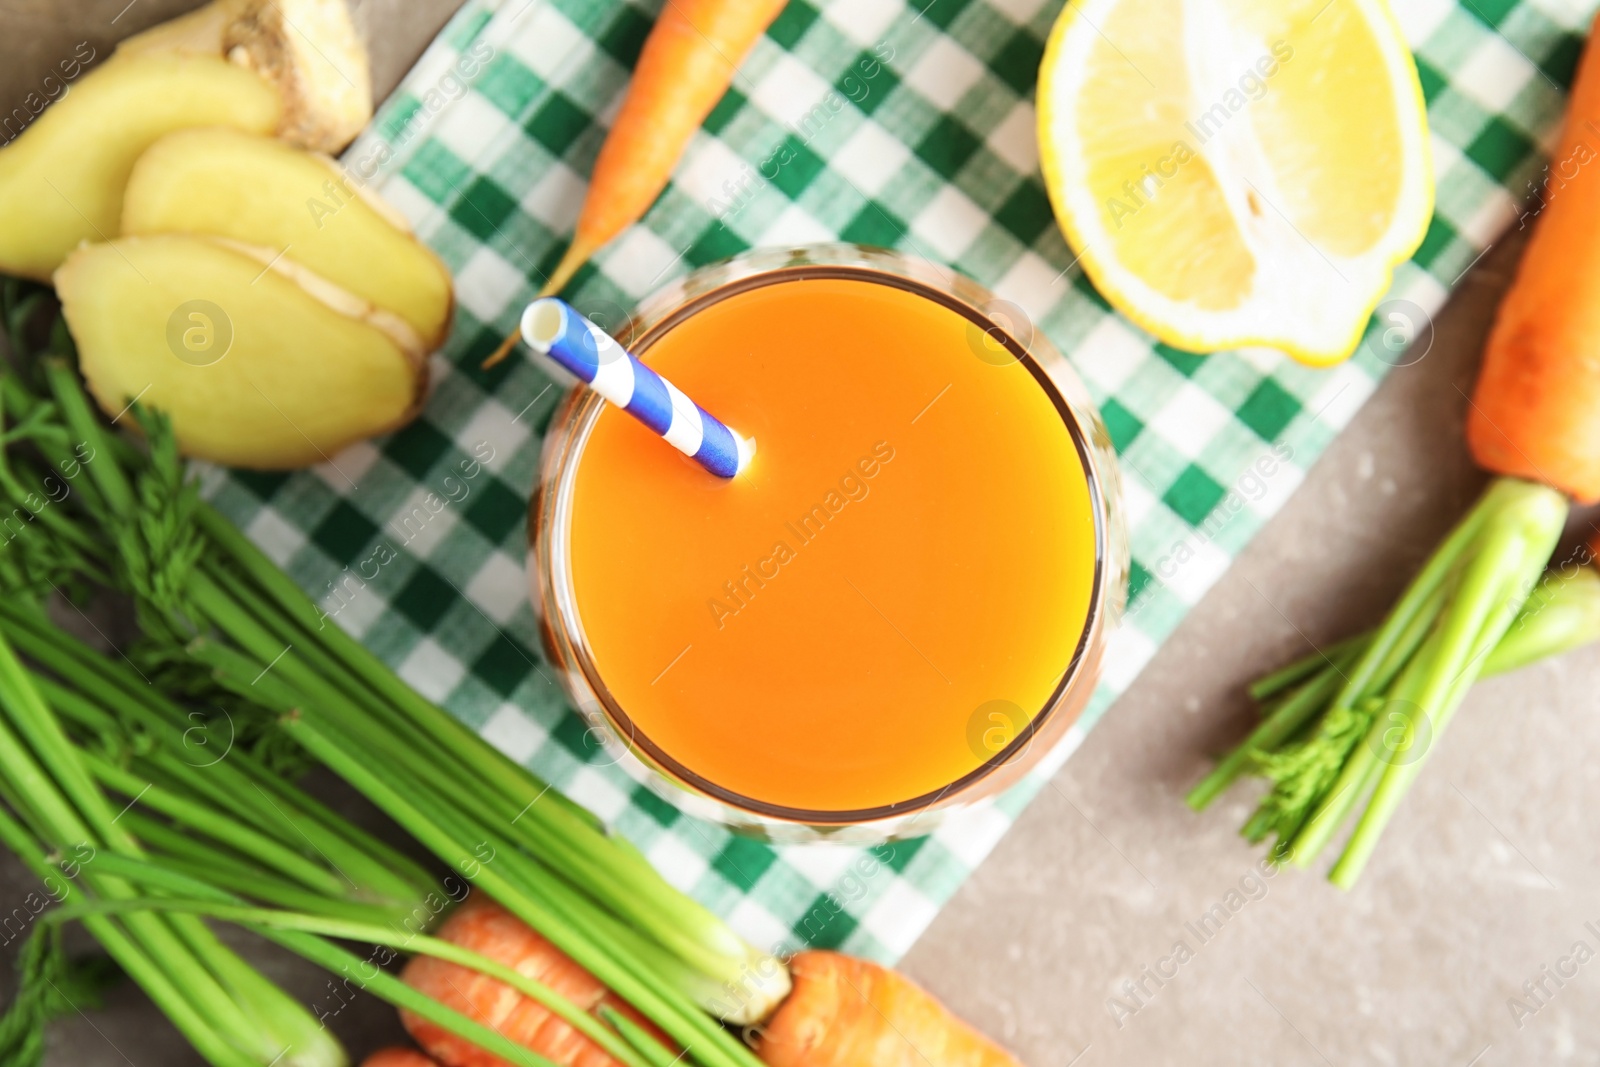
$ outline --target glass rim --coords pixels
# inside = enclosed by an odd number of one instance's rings
[[[1005,747],[950,783],[907,799],[861,809],[807,809],[772,803],[723,787],[685,766],[643,732],[606,685],[587,638],[578,606],[570,559],[571,517],[576,478],[588,439],[606,402],[592,391],[577,388],[552,418],[549,432],[565,434],[555,462],[553,499],[530,523],[530,542],[548,549],[538,554],[541,586],[553,594],[555,618],[545,623],[563,630],[577,666],[618,741],[647,765],[673,782],[745,813],[787,823],[834,827],[880,822],[934,809],[947,797],[958,796],[1027,754],[1033,742],[1066,703],[1064,698],[1081,674],[1094,637],[1104,626],[1107,613],[1105,594],[1110,551],[1106,491],[1085,426],[1061,388],[1030,348],[976,304],[930,278],[861,260],[864,249],[844,246],[857,255],[851,262],[790,262],[729,279],[704,292],[675,299],[663,315],[646,318],[644,329],[628,340],[628,348],[647,362],[648,348],[686,319],[725,299],[775,284],[811,279],[847,279],[886,285],[921,296],[961,315],[1026,367],[1066,428],[1087,485],[1094,528],[1093,575],[1081,633],[1051,693]],[[896,252],[879,253],[920,273],[943,272],[935,265]],[[699,269],[710,271],[741,261],[736,258]],[[1045,340],[1039,339],[1052,357],[1062,359]],[[666,292],[686,287],[682,279]],[[802,250],[812,254],[834,246]],[[654,297],[640,301],[643,312]]]

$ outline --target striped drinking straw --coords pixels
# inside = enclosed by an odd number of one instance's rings
[[[591,386],[601,397],[629,412],[672,445],[718,477],[731,478],[747,466],[754,451],[753,443],[739,436],[627,351],[620,343],[560,298],[544,297],[525,307],[519,329],[527,345],[551,358]]]

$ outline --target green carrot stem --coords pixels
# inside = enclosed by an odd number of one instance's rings
[[[321,638],[323,645],[368,686],[428,733],[446,750],[460,753],[520,806],[535,802],[545,787],[525,771],[486,744],[470,730],[417,693],[362,644],[336,624],[326,625],[326,616],[296,584],[229,521],[204,502],[196,512],[197,520],[214,542],[289,619]],[[590,812],[558,792],[550,798],[565,818],[602,833],[604,828]]]
[[[72,433],[94,450],[95,459],[86,465],[107,509],[114,516],[128,516],[134,511],[136,500],[132,485],[115,458],[114,452],[98,418],[90,408],[86,395],[77,380],[75,371],[58,357],[49,357],[40,362],[63,419]]]
[[[273,702],[286,709],[308,700],[325,708],[341,707],[340,720],[350,725],[372,721],[369,741],[386,744],[395,758],[422,758],[428,763],[428,780],[450,777],[453,790],[486,811],[496,811],[507,821],[518,815],[513,798],[495,787],[479,766],[460,751],[441,746],[436,738],[399,713],[322,647],[320,637],[304,633],[279,609],[226,573],[214,575],[215,586],[202,589],[201,598],[212,621],[257,657],[265,658],[274,641],[287,650],[273,667],[291,683],[273,688]],[[191,648],[195,655],[227,672],[219,677],[237,687],[247,672],[242,658],[228,648],[199,643]],[[433,718],[446,717],[435,708]]]
[[[370,731],[379,724],[396,721],[439,741],[434,747],[439,753],[450,753],[462,769],[477,772],[468,782],[488,781],[494,785],[488,792],[509,797],[520,815],[531,804],[537,809],[528,815],[528,834],[543,830],[548,824],[586,846],[597,849],[605,858],[596,862],[643,877],[648,872],[652,880],[643,881],[644,893],[660,893],[669,900],[673,896],[635,852],[595,835],[595,820],[563,798],[542,795],[543,786],[491,750],[465,728],[414,693],[363,648],[334,627],[326,643],[339,650],[335,658],[347,661],[348,667],[337,676],[352,675],[359,684],[339,684],[348,701],[325,709],[319,705],[318,712],[336,716],[343,707],[358,706],[363,713],[359,719],[363,731]],[[269,567],[250,580],[259,588],[261,573],[277,580],[282,604],[303,607],[296,625],[306,629],[321,623],[309,601],[281,573]],[[128,508],[117,505],[115,488],[101,492],[102,502],[85,493],[91,513],[131,514]],[[52,387],[62,393],[64,406],[76,398],[84,414],[88,413],[87,403],[71,374],[57,377]],[[474,824],[471,817],[477,814],[480,824],[486,814],[458,810],[462,798],[446,813],[455,833]],[[110,459],[137,470],[141,461],[115,449],[116,439],[103,437]],[[603,951],[628,957],[616,966],[635,973],[642,965],[636,955],[613,944]],[[728,1044],[732,1040],[691,1008],[686,1008],[689,1017]],[[530,860],[520,856],[512,861],[513,865],[544,871]],[[712,933],[727,930],[706,914],[702,918]],[[252,559],[253,548],[232,553],[235,561]],[[678,1003],[669,988],[660,994],[673,1004]],[[561,888],[562,881],[546,871],[551,885]],[[593,882],[593,870],[578,875]],[[472,791],[463,789],[463,798],[471,799]],[[139,504],[128,486],[134,509]],[[373,700],[368,693],[382,694],[383,699]],[[438,798],[430,790],[429,803]],[[512,832],[523,836],[520,826]],[[281,611],[287,619],[297,617]],[[681,904],[685,914],[693,913]],[[112,476],[122,475],[120,467]]]
[[[1480,678],[1514,670],[1549,656],[1600,640],[1600,573],[1592,566],[1569,566],[1547,574],[1519,612],[1516,620],[1484,662]]]
[[[1369,779],[1373,787],[1365,808],[1343,850],[1328,875],[1329,881],[1343,889],[1351,888],[1364,869],[1380,837],[1427,756],[1425,751],[1411,763],[1386,765],[1374,760],[1369,772]],[[1430,737],[1435,741],[1466,696],[1477,676],[1463,675],[1451,686],[1443,704],[1427,719],[1432,724]],[[1417,745],[1416,722],[1409,722],[1404,739],[1404,747]],[[1398,768],[1417,768],[1392,778]]]
[[[1330,696],[1348,693],[1353,662],[1366,657],[1372,646],[1371,639],[1342,642],[1343,647],[1326,655],[1322,672],[1300,686],[1254,730],[1252,734],[1191,791],[1187,801],[1194,810],[1201,810],[1240,776],[1248,772],[1260,754],[1276,749],[1309,722],[1320,711],[1326,714]],[[1437,586],[1424,594],[1405,627],[1391,637],[1382,657],[1368,668],[1368,688],[1354,694],[1359,700],[1372,690],[1385,685],[1421,642],[1445,595],[1444,586]]]
[[[29,807],[41,821],[44,837],[59,847],[81,843],[137,854],[139,848],[125,831],[120,830],[91,780],[85,790],[79,780],[89,777],[81,765],[67,771],[71,789],[96,815],[96,822],[112,829],[110,838],[95,835],[81,813],[68,798],[68,785],[51,776],[12,730],[11,723],[29,723],[29,732],[42,740],[52,757],[52,765],[72,764],[72,753],[55,752],[49,736],[54,720],[9,645],[0,638],[0,752],[0,770],[9,777],[15,791],[28,797]],[[217,955],[199,923],[176,916],[170,923],[155,916],[130,916],[125,925],[130,933],[177,985],[185,988],[215,1031],[228,1035],[247,1055],[264,1053],[269,1043],[217,980],[209,958]],[[100,893],[116,900],[128,897],[133,890],[119,880],[103,877],[90,867],[81,876]]]
[[[379,763],[385,768],[384,783],[393,794],[404,797],[416,810],[425,812],[462,852],[470,848],[475,859],[456,861],[464,876],[470,878],[486,852],[514,871],[513,883],[539,901],[557,920],[576,930],[603,930],[610,939],[626,946],[627,952],[646,960],[653,972],[687,978],[690,967],[632,926],[625,924],[574,885],[544,851],[526,854],[509,835],[510,823],[494,815],[485,816],[475,805],[463,804],[429,775],[425,764],[393,756],[381,737],[370,740],[348,729],[351,724],[341,716],[337,721],[297,711],[291,718],[312,722],[327,742],[347,753],[381,752]],[[373,751],[368,744],[381,746]]]
[[[485,813],[442,790],[429,774],[426,763],[414,760],[415,753],[394,751],[382,736],[363,738],[349,731],[350,721],[341,716],[336,721],[301,713],[346,753],[382,751],[387,784],[420,810],[425,811],[460,845],[491,845],[504,862],[520,872],[520,885],[574,930],[603,930],[610,941],[623,949],[621,958],[641,960],[649,973],[664,976],[670,985],[706,1004],[710,995],[722,995],[721,983],[740,979],[744,975],[731,969],[715,970],[725,957],[717,957],[695,942],[696,929],[686,926],[681,936],[655,937],[661,923],[620,922],[605,906],[616,893],[596,893],[591,884],[572,878],[573,870],[584,866],[568,859],[578,849],[563,849],[554,841],[541,839],[531,854],[539,857],[537,862],[524,855],[509,835],[518,818],[485,817]],[[644,895],[642,887],[626,884],[618,887]],[[651,886],[659,884],[659,876],[652,873]]]
[[[333,897],[341,896],[356,887],[347,880],[260,832],[121,769],[95,754],[85,751],[83,757],[94,776],[111,789],[130,799],[129,804],[139,804],[161,813],[178,823],[200,832],[300,884]]]
[[[119,732],[120,724],[98,704],[47,676],[33,673],[32,681],[50,707],[69,722],[100,736],[109,736]],[[13,640],[13,644],[21,647],[25,643]]]
[[[77,523],[61,513],[60,509],[46,505],[35,509],[26,502],[31,497],[40,501],[53,499],[42,479],[32,472],[14,474],[7,469],[0,469],[0,486],[12,500],[23,506],[34,521],[38,521],[60,542],[68,542],[81,553],[96,556],[102,548],[95,538],[81,528]],[[18,477],[29,477],[32,484],[24,486]]]
[[[597,947],[592,929],[584,934],[556,920],[543,903],[535,900],[494,868],[502,860],[514,865],[518,858],[513,853],[477,868],[477,882],[498,902],[540,932],[568,956],[653,1020],[685,1048],[709,1037],[720,1056],[713,1060],[700,1059],[710,1067],[754,1062],[738,1056],[743,1050],[729,1041],[717,1041],[716,1035],[728,1036],[698,1009],[683,1003],[672,1003],[672,992],[627,965],[627,961]],[[445,862],[454,866],[475,861],[470,844],[458,840],[437,822],[438,812],[425,813],[370,771],[365,761],[348,754],[306,718],[288,717],[283,725],[305,748],[372,800]]]
[[[395,905],[371,903],[316,893],[220,851],[214,846],[195,842],[159,823],[130,812],[126,818],[139,838],[150,847],[149,859],[175,871],[207,881],[242,898],[257,900],[289,910],[309,912],[358,921],[393,920],[403,918],[408,912]]]
[[[428,737],[412,729],[409,723],[391,720],[373,713],[371,705],[351,697],[342,668],[318,655],[314,646],[289,640],[269,655],[276,642],[285,641],[286,634],[274,631],[258,617],[241,612],[234,603],[218,603],[208,590],[201,596],[211,620],[248,651],[245,655],[219,642],[199,638],[189,646],[192,656],[216,669],[218,680],[238,693],[258,690],[255,698],[284,712],[308,705],[338,711],[338,718],[350,729],[363,729],[371,743],[384,746],[393,758],[420,760],[427,766],[427,779],[449,778],[453,789],[487,810],[499,812],[506,819],[516,814],[504,796],[494,792],[471,768],[440,754]]]
[[[213,801],[293,848],[308,846],[326,856],[339,856],[342,870],[359,879],[359,886],[397,901],[412,901],[427,889],[429,878],[415,862],[333,814],[259,765],[246,753],[234,753],[205,767],[195,767],[163,750],[153,756],[188,788],[209,793]],[[186,714],[160,696],[151,696],[124,666],[93,655],[73,638],[39,621],[16,620],[16,625],[3,627],[19,639],[26,651],[105,705],[117,707],[154,733],[184,743]],[[48,679],[39,679],[41,686],[78,720],[103,727],[108,717],[87,699]]]
[[[596,1018],[550,987],[484,955],[454,943],[425,934],[399,934],[383,926],[365,922],[332,919],[325,916],[220,903],[210,899],[188,900],[169,898],[154,898],[141,901],[88,904],[58,909],[47,917],[54,922],[70,921],[89,914],[118,914],[133,909],[191,912],[244,926],[296,932],[345,941],[361,942],[442,960],[500,981],[537,1002],[597,1044],[609,1055],[630,1067],[652,1067],[658,1062],[598,1022]],[[641,1029],[637,1031],[659,1056],[665,1054],[661,1045]],[[177,883],[164,881],[166,888],[178,891]]]
[[[64,797],[63,810],[70,803],[86,825],[80,837],[88,840],[91,826],[95,840],[103,840],[115,847],[136,847],[128,834],[117,827],[114,811],[100,792],[56,718],[32,684],[30,675],[17,658],[8,642],[0,640],[0,688],[7,696],[0,704],[10,722],[31,749],[34,756]]]
[[[296,999],[235,953],[221,945],[222,950],[210,964],[237,1000],[245,1014],[275,1048],[271,1056],[283,1067],[345,1067],[347,1060],[343,1049],[322,1024]],[[211,934],[200,917],[175,914],[169,918],[176,924],[184,921]]]
[[[600,1008],[600,1016],[617,1031],[626,1043],[646,1061],[646,1067],[673,1067],[683,1057],[671,1055],[653,1036],[631,1019],[608,1005]]]
[[[1414,651],[1407,651],[1399,675],[1385,683],[1384,707],[1379,709],[1365,737],[1355,745],[1335,781],[1285,848],[1285,854],[1297,867],[1306,868],[1315,860],[1371,788],[1381,767],[1379,738],[1390,726],[1389,718],[1397,707],[1407,713],[1415,707],[1425,679],[1437,659],[1441,636],[1436,614],[1419,613],[1413,623],[1413,628],[1426,621],[1428,628],[1427,635]],[[1404,649],[1409,642],[1404,639],[1396,642],[1396,650]]]
[[[1194,811],[1203,810],[1236,780],[1251,769],[1260,755],[1273,750],[1292,735],[1318,711],[1343,681],[1339,672],[1330,669],[1304,683],[1257,725],[1243,742],[1224,757],[1187,795],[1186,802]]]
[[[1289,840],[1279,842],[1275,850],[1281,860],[1302,868],[1309,867],[1375,781],[1373,776],[1379,765],[1369,735],[1355,745],[1333,784]]]
[[[1511,625],[1555,545],[1567,513],[1567,500],[1553,489],[1504,478],[1495,484],[1515,500],[1500,524],[1494,527],[1467,569],[1450,610],[1442,624],[1439,652],[1416,700],[1430,724],[1429,747],[1415,759],[1387,766],[1329,879],[1346,889],[1358,878],[1378,840],[1482,667],[1485,659]],[[1415,737],[1416,722],[1408,725],[1408,737]]]
[[[86,916],[82,925],[110,955],[129,977],[133,979],[201,1055],[214,1067],[260,1067],[263,1061],[240,1050],[235,1041],[197,1006],[192,992],[169,976],[170,960],[165,967],[157,963],[155,957],[125,932],[116,922],[105,916]],[[47,884],[61,876],[34,837],[6,812],[0,808],[0,842]],[[75,898],[71,882],[63,881],[62,901]]]
[[[452,718],[419,696],[336,625],[319,632],[321,645],[343,653],[342,661],[409,715],[406,722],[426,731],[420,745],[407,750],[454,753],[462,769],[465,786],[486,809],[499,808],[541,854],[558,850],[557,867],[576,872],[577,879],[619,911],[627,913],[668,944],[675,944],[717,981],[737,976],[757,953],[699,905],[664,885],[645,859],[627,848],[601,846],[590,838],[574,850],[563,847],[574,831],[594,827],[591,817],[517,767]],[[308,599],[230,525],[213,514],[201,512],[201,522],[233,551],[251,576],[261,580],[280,603],[301,609],[277,616],[286,621],[319,615]],[[242,603],[251,599],[235,585],[218,580]],[[539,803],[544,805],[538,816],[523,822],[523,816]],[[255,615],[264,619],[272,613],[254,602]],[[306,640],[307,647],[318,648],[318,640]],[[277,637],[288,639],[284,630],[276,629]]]
[[[561,831],[559,810],[555,824],[545,818],[547,810],[532,811],[546,793],[542,789],[522,811],[515,810],[472,769],[501,757],[473,736],[479,762],[464,770],[458,798],[439,797],[443,803],[468,801],[486,813],[498,813],[505,831],[524,835],[536,853],[615,910],[627,916],[715,982],[737,979],[754,952],[704,909],[660,884],[659,876],[642,859],[607,842],[577,841]],[[301,647],[292,643],[273,649],[284,633],[270,634],[260,621],[247,618],[220,601],[221,584],[202,591],[199,597],[211,617],[257,657],[273,656],[273,669],[320,710],[342,709],[336,716],[341,731],[361,733],[361,747],[380,754],[385,766],[408,768],[419,782],[432,783],[439,775],[440,761],[425,737],[420,743],[402,743],[385,724],[363,725],[363,715],[327,678],[328,664],[319,669],[300,661]],[[237,677],[249,671],[240,656],[221,646],[196,647],[196,654]],[[444,713],[428,704],[431,719],[445,718]],[[517,826],[531,812],[526,824]]]
[[[196,1030],[197,1045],[203,1049],[216,1046],[204,1031],[225,1039],[246,1056],[277,1057],[284,1051],[271,1037],[298,1006],[251,971],[240,973],[243,963],[221,946],[195,917],[130,916],[125,926],[142,947],[207,1018],[205,1030]],[[4,731],[8,757],[0,765],[12,778],[13,790],[29,793],[29,810],[52,825],[40,827],[53,839],[67,830],[67,840],[90,840],[76,831],[92,826],[108,848],[134,852],[138,847],[120,827],[54,718],[17,663],[9,645],[0,640],[0,706],[33,751],[26,753],[8,725]],[[60,359],[46,359],[42,364],[67,425],[82,437],[93,454],[107,456],[100,464],[90,464],[91,478],[76,496],[98,514],[130,515],[137,501],[71,370]],[[116,897],[130,893],[128,886],[88,869],[81,876],[98,891]],[[246,993],[241,1003],[234,1002],[219,982]],[[46,793],[21,788],[19,779],[47,785]],[[91,486],[102,495],[96,501]]]
[[[1190,794],[1189,804],[1199,811],[1237,778],[1250,771],[1258,756],[1281,746],[1310,726],[1311,720],[1331,714],[1341,698],[1358,702],[1389,683],[1422,641],[1448,590],[1441,582],[1422,594],[1412,609],[1405,625],[1388,637],[1381,656],[1365,665],[1367,683],[1360,689],[1352,692],[1350,675],[1357,661],[1366,661],[1374,646],[1369,635],[1350,641],[1335,660],[1330,655],[1321,674],[1304,683],[1263,721],[1246,741],[1226,757]],[[1244,833],[1252,842],[1265,834],[1272,823],[1252,818]],[[1302,827],[1316,819],[1313,812]],[[1303,853],[1295,850],[1294,855],[1303,858]],[[1329,798],[1342,795],[1335,791]],[[1290,850],[1279,848],[1287,856]]]
[[[359,986],[387,1001],[445,1027],[491,1053],[522,1067],[557,1067],[550,1062],[483,1025],[432,1000],[370,963],[342,950],[319,937],[264,923],[242,923],[256,932],[332,972],[354,979]],[[143,882],[198,894],[204,899],[189,903],[190,909],[208,912],[228,909],[234,902],[202,881],[184,878],[157,866],[124,860],[118,873]],[[163,898],[146,898],[133,903],[140,910],[160,909],[166,902]],[[180,911],[184,902],[176,902]],[[385,932],[379,926],[373,932]],[[316,922],[314,916],[303,917]]]
[[[1246,689],[1248,694],[1253,700],[1264,701],[1313,676],[1323,673],[1333,664],[1342,670],[1365,650],[1372,636],[1369,632],[1346,638],[1322,649],[1317,650],[1257,680]]]
[[[260,926],[254,928],[259,934],[333,973],[359,976],[356,980],[362,989],[393,1005],[441,1026],[516,1067],[560,1067],[551,1061],[463,1014],[450,1009],[371,964],[323,939],[295,932]]]
[[[1516,588],[1524,580],[1530,559],[1540,569],[1549,555],[1550,544],[1533,541],[1523,523],[1494,529],[1466,571],[1449,610],[1441,622],[1440,647],[1437,658],[1416,699],[1425,709],[1437,707],[1465,670],[1471,670],[1474,676],[1482,667],[1482,659],[1510,625],[1521,605]]]
[[[327,675],[300,654],[300,649],[290,643],[272,657],[269,670],[257,668],[258,660],[278,638],[264,633],[254,622],[230,618],[227,611],[211,607],[215,617],[251,654],[243,654],[223,644],[202,639],[192,642],[189,650],[198,659],[213,667],[219,682],[237,691],[259,688],[258,699],[284,713],[315,707],[340,721],[343,731],[361,733],[363,742],[372,746],[374,756],[422,767],[422,777],[430,782],[446,778],[452,794],[465,794],[462,799],[509,820],[515,813],[507,808],[503,798],[484,792],[481,780],[472,780],[463,768],[441,761],[425,740],[371,719],[370,713],[327,680]]]
[[[1350,672],[1345,685],[1334,698],[1333,706],[1350,707],[1370,691],[1374,676],[1387,659],[1394,645],[1419,615],[1424,615],[1432,594],[1443,586],[1463,555],[1471,550],[1485,525],[1505,507],[1507,495],[1497,482],[1491,484],[1471,510],[1446,537],[1415,578],[1411,581]]]
[[[350,863],[345,868],[365,890],[398,905],[411,905],[429,891],[435,879],[411,857],[343,818],[252,759],[236,764],[248,786],[260,796],[279,823],[310,839],[314,847],[328,855],[338,855]]]
[[[246,583],[225,567],[209,566],[200,578],[198,598],[213,623],[230,635],[247,619],[258,646],[268,642],[259,634],[270,636],[282,648],[290,648],[323,683],[327,692],[341,703],[353,704],[391,728],[401,732],[415,728],[387,702],[357,679],[323,646],[319,635],[307,633]]]
[[[48,621],[43,612],[0,600],[0,629],[13,643],[46,668],[104,708],[116,708],[120,714],[133,717],[142,724],[162,727],[174,724],[187,724],[186,713],[169,702],[125,662],[95,653]]]
[[[117,825],[121,812],[116,815],[90,775],[87,754],[75,749],[7,643],[0,640],[0,688],[8,689],[11,697],[0,704],[25,737],[54,780],[109,849],[136,856],[142,851],[130,833]],[[240,1017],[232,1022],[242,1040],[254,1036],[258,1048],[275,1045],[274,1054],[282,1050],[282,1038],[303,1034],[309,1019],[298,1005],[222,945],[204,925],[191,917],[175,916],[166,924],[141,921],[141,936],[166,942],[167,927],[232,994],[219,993],[211,998],[218,1020],[227,1020],[229,1013]],[[116,896],[126,896],[124,887],[116,886]]]
[[[274,820],[257,794],[252,798],[250,784],[234,771],[249,758],[247,754],[237,753],[221,756],[214,764],[195,764],[181,758],[164,745],[158,745],[152,751],[141,753],[130,762],[128,769],[174,791],[188,794],[198,802],[206,803],[287,846],[305,846],[304,838],[293,834],[282,825],[282,819]],[[217,769],[222,762],[232,759],[227,771],[219,773]]]
[[[439,854],[470,879],[479,868],[478,860],[511,865],[519,876],[512,881],[538,901],[558,921],[578,930],[603,926],[615,928],[616,920],[567,885],[556,871],[540,857],[522,854],[506,835],[506,825],[497,818],[483,819],[474,807],[461,805],[428,776],[426,769],[401,760],[389,761],[386,751],[382,764],[385,768],[384,785],[391,795],[404,798],[414,811],[423,812],[452,843],[461,859]],[[316,730],[323,741],[345,754],[368,753],[367,740],[348,731],[348,723],[297,711],[289,719],[295,727],[303,725]]]

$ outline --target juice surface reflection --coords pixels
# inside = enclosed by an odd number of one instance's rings
[[[647,349],[645,361],[758,446],[751,468],[729,483],[708,475],[622,411],[602,411],[579,460],[571,515],[572,576],[578,611],[599,675],[640,734],[692,773],[725,790],[769,805],[823,812],[874,809],[935,792],[977,768],[1050,699],[1071,661],[1086,624],[1095,570],[1095,517],[1084,468],[1061,412],[1025,364],[980,359],[970,320],[925,296],[866,279],[810,279],[781,281],[725,297],[674,326]]]

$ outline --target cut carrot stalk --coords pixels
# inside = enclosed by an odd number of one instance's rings
[[[861,959],[827,951],[807,951],[790,961],[795,988],[762,1032],[758,1052],[769,1067],[854,1067],[868,1063],[880,1067],[1018,1067],[1020,1062],[944,1008],[935,998],[899,973]]]
[[[1600,61],[1591,38],[1573,86],[1560,145],[1552,161],[1544,204],[1512,285],[1501,304],[1489,339],[1467,422],[1467,438],[1477,463],[1493,471],[1549,484],[1588,504],[1600,499],[1600,242],[1594,238],[1600,231]]]
[[[590,1039],[544,1006],[499,981],[456,964],[419,955],[408,963],[401,975],[406,983],[442,1004],[490,1026],[508,1038],[563,1067],[620,1067],[619,1061]],[[437,930],[437,937],[478,953],[538,981],[598,1019],[607,1008],[621,1014],[665,1046],[668,1039],[645,1018],[536,931],[480,893],[475,893]],[[404,1011],[401,1019],[414,1039],[446,1067],[501,1067],[503,1061],[441,1027]]]
[[[670,0],[661,12],[640,53],[628,91],[599,154],[572,241],[539,295],[558,294],[587,260],[626,227],[641,218],[659,196],[693,134],[727,90],[740,63],[785,4],[785,0]],[[482,366],[489,367],[501,361],[514,345],[518,334],[512,333]]]

